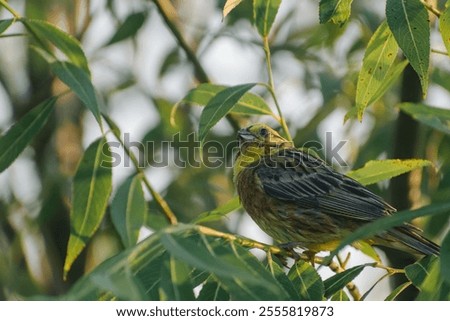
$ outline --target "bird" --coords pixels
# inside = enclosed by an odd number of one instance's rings
[[[335,170],[316,155],[305,150],[297,149],[291,141],[285,139],[276,131],[267,125],[257,123],[237,131],[239,148],[235,160],[233,171],[233,178],[240,201],[243,207],[257,225],[280,245],[291,251],[295,248],[302,248],[311,259],[317,252],[334,250],[346,236],[364,225],[393,214],[397,210],[380,197],[353,179]],[[408,223],[407,223],[376,235],[365,241],[371,245],[381,245],[417,255],[439,255],[440,246],[421,235],[420,229]]]

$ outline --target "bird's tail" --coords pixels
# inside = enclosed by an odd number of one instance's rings
[[[398,227],[391,230],[387,233],[390,237],[395,239],[398,246],[393,247],[398,247],[403,250],[409,250],[409,252],[418,253],[426,255],[430,255],[432,254],[439,255],[440,250],[440,246],[430,240],[419,234],[420,230],[412,225],[406,225]]]

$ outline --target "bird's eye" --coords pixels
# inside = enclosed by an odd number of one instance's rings
[[[268,134],[268,130],[265,128],[261,128],[259,132],[260,135],[264,137],[266,137]]]

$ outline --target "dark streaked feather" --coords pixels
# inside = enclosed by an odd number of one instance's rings
[[[255,171],[265,191],[268,195],[277,199],[292,202],[303,208],[316,208],[326,214],[344,217],[356,220],[369,222],[395,211],[389,204],[354,180],[333,170],[322,161],[298,150],[288,149],[273,155],[266,156]]]

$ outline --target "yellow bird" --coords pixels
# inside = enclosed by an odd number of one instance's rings
[[[335,249],[342,239],[363,225],[392,214],[396,210],[382,199],[351,178],[335,171],[320,159],[306,152],[296,149],[293,144],[282,137],[273,129],[263,124],[255,124],[238,131],[239,150],[234,167],[234,180],[240,200],[244,208],[261,229],[279,243],[291,248],[298,247],[306,249],[312,255],[320,251],[329,251]],[[439,254],[439,246],[422,236],[419,229],[407,223],[366,240],[370,244],[386,246],[417,254]]]

